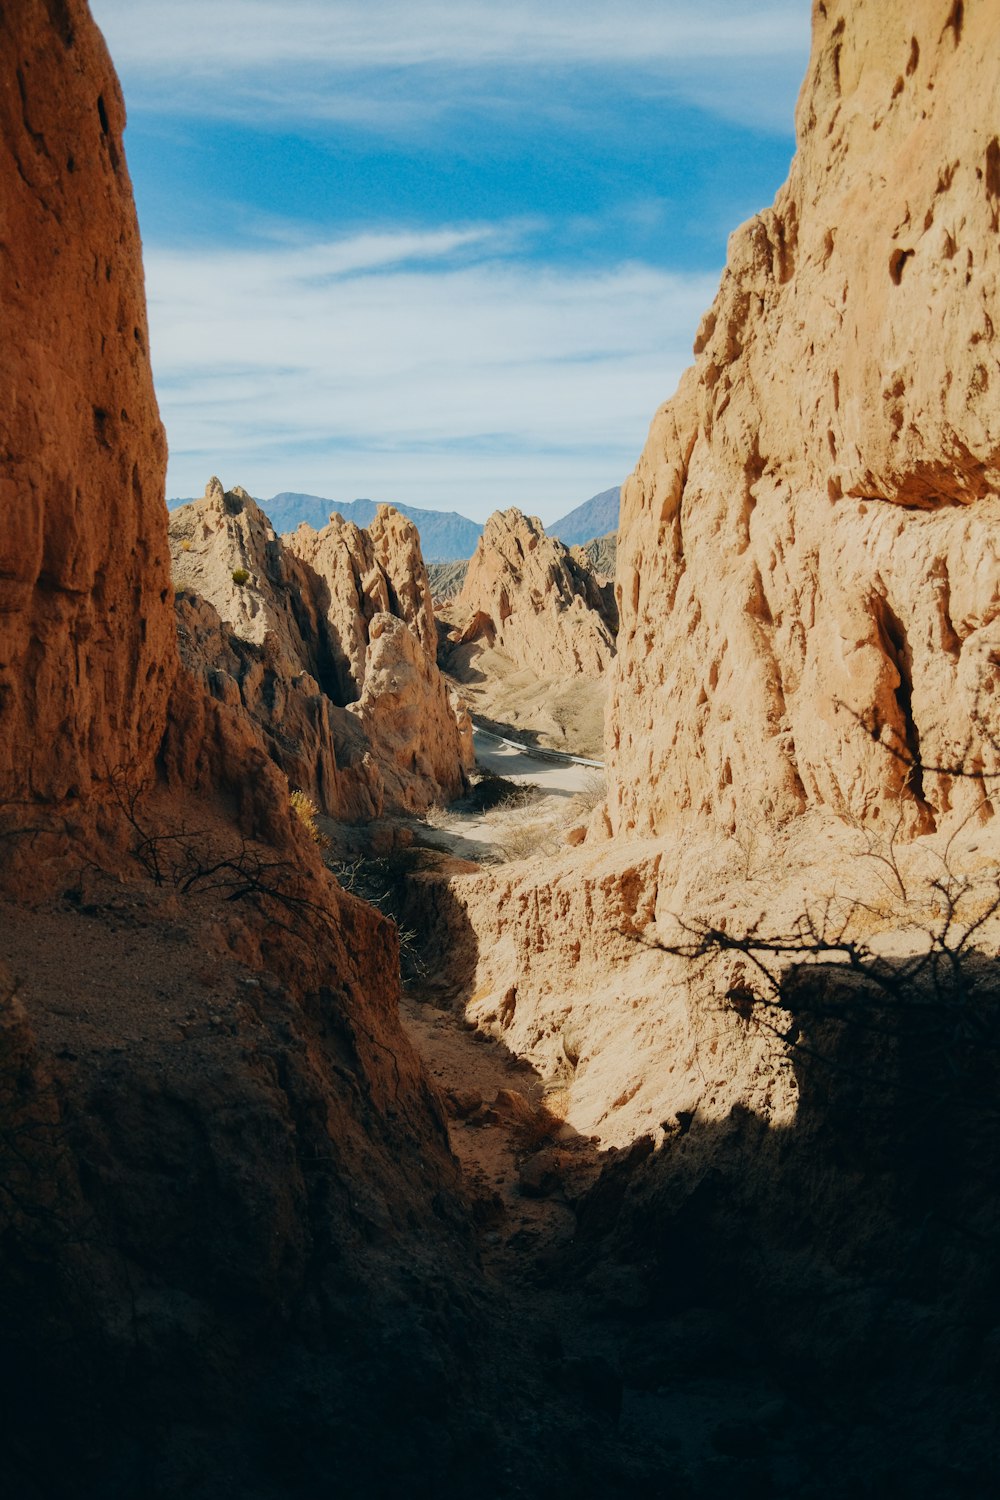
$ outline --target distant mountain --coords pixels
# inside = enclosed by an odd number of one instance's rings
[[[568,546],[579,545],[618,529],[620,500],[620,487],[615,487],[596,495],[576,508],[560,519],[546,527],[548,534],[556,537]]]
[[[281,492],[268,499],[257,498],[258,502],[279,534],[294,531],[302,521],[318,530],[325,526],[332,512],[361,527],[369,525],[376,515],[378,504],[367,497],[344,503],[321,497],[293,492]],[[454,512],[440,512],[396,503],[393,507],[414,521],[419,531],[422,555],[426,563],[448,562],[470,558],[484,527]],[[172,510],[188,501],[175,498],[167,503]]]
[[[255,498],[279,534],[293,531],[303,521],[319,530],[326,524],[332,511],[360,527],[368,526],[376,515],[378,504],[367,497],[344,503],[313,495],[294,492],[280,492],[269,499]],[[413,520],[419,531],[423,558],[427,564],[469,560],[475,550],[484,527],[455,512],[441,512],[393,502],[398,511]],[[582,544],[617,530],[619,519],[620,487],[614,487],[595,496],[544,529],[568,546]],[[168,508],[173,510],[190,501],[190,497],[168,500]]]

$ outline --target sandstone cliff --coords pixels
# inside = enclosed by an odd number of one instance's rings
[[[0,791],[5,817],[36,825],[61,817],[92,822],[108,767],[127,761],[141,777],[150,768],[165,727],[168,696],[177,665],[161,490],[165,447],[150,375],[139,237],[121,139],[125,113],[120,89],[101,37],[81,5],[34,2],[0,12],[0,41],[6,79],[0,97],[0,299],[4,315],[3,398],[0,402],[0,503],[5,517],[0,547]]]
[[[202,500],[174,510],[169,520],[182,655],[189,666],[203,676],[214,696],[246,710],[293,785],[313,794],[322,810],[341,819],[364,820],[393,809],[424,811],[431,803],[460,795],[472,759],[471,726],[445,685],[434,660],[435,629],[425,570],[414,523],[383,506],[367,532],[335,516],[320,533],[306,527],[280,540],[254,500],[240,488],[227,492],[213,477]]]
[[[23,1495],[314,1495],[333,1475],[389,1492],[458,1451],[463,1435],[429,1405],[456,1397],[481,1319],[467,1224],[438,1099],[399,1027],[397,942],[391,924],[335,886],[289,812],[287,785],[243,711],[211,697],[178,663],[163,490],[165,454],[148,364],[139,241],[122,149],[123,103],[107,54],[84,0],[29,0],[0,7],[0,275],[6,349],[0,368],[0,480],[6,515],[0,576],[0,783],[8,821],[0,847],[0,1397],[5,1417],[1,1464],[6,1487]],[[426,641],[375,611],[376,677],[390,670],[383,640],[398,625],[426,661]],[[292,614],[270,617],[279,655],[295,646]],[[417,672],[404,644],[400,671]]]
[[[429,895],[465,1013],[540,1069],[571,1128],[623,1148],[577,1217],[580,1271],[609,1255],[648,1317],[664,1307],[728,1305],[779,1360],[828,1373],[827,1393],[851,1384],[905,1440],[908,1493],[977,1486],[995,1426],[962,1370],[998,1370],[990,1278],[1000,1220],[997,1181],[995,1093],[1000,1072],[995,792],[1000,750],[995,701],[1000,598],[1000,414],[997,337],[1000,152],[990,106],[1000,85],[994,18],[988,7],[929,0],[816,0],[812,59],[797,111],[799,150],[777,202],[733,235],[720,293],[698,332],[695,364],[654,420],[642,459],[623,492],[616,572],[621,618],[609,728],[610,800],[579,851],[432,885]],[[937,1399],[947,1383],[957,1406],[974,1413],[969,1448],[945,1481],[954,1452]]]
[[[798,154],[774,205],[734,232],[721,288],[698,333],[695,364],[653,423],[644,453],[623,494],[617,571],[622,620],[610,727],[611,813],[617,831],[664,829],[678,814],[707,814],[726,827],[762,813],[782,820],[813,806],[867,821],[893,820],[902,802],[910,830],[929,829],[981,801],[982,787],[936,776],[934,766],[996,769],[997,732],[992,703],[996,669],[1000,432],[996,327],[1000,159],[996,122],[982,105],[997,89],[995,19],[988,7],[938,3],[863,5],[827,0],[814,6],[814,49],[797,111]]]

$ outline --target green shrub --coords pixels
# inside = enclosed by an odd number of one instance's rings
[[[232,579],[235,584],[241,587],[248,583],[250,575],[247,569],[240,567],[232,570]]]

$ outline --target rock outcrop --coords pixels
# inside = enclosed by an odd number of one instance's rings
[[[798,106],[799,153],[775,204],[733,235],[721,289],[697,336],[697,361],[654,421],[642,459],[623,492],[617,578],[621,617],[608,746],[610,797],[579,850],[432,885],[428,895],[466,1015],[539,1068],[573,1128],[622,1148],[577,1216],[581,1272],[608,1255],[662,1308],[729,1306],[777,1360],[818,1371],[826,1398],[850,1386],[901,1437],[905,1492],[977,1486],[992,1466],[994,1415],[976,1403],[976,1363],[998,1375],[992,1273],[1000,1219],[995,1102],[1000,1056],[995,772],[1000,771],[996,694],[1000,633],[1000,414],[997,321],[1000,262],[1000,147],[990,105],[1000,84],[995,18],[985,6],[893,0],[816,0],[812,60]],[[947,1480],[954,1449],[940,1396],[948,1385],[955,1410],[975,1410],[968,1447]]]
[[[998,769],[995,708],[998,625],[1000,442],[996,314],[1000,268],[1000,147],[996,122],[982,106],[997,88],[995,19],[986,6],[892,0],[885,4],[815,3],[813,52],[797,113],[798,154],[776,202],[733,234],[720,293],[697,333],[695,364],[654,420],[643,456],[623,492],[618,564],[621,625],[610,733],[612,823],[621,832],[661,831],[680,815],[707,815],[726,827],[759,814],[782,820],[813,806],[867,822],[895,823],[900,805],[910,832],[965,818],[983,799],[983,784],[939,776],[933,768]]]
[[[0,500],[4,517],[0,556],[0,794],[6,818],[34,825],[56,817],[92,823],[109,767],[128,763],[140,778],[149,771],[165,728],[170,689],[177,667],[163,507],[164,441],[150,375],[140,242],[122,144],[125,105],[104,44],[81,4],[32,1],[0,11],[0,42],[6,83],[0,95],[0,296],[4,319],[4,351],[0,380]]]
[[[579,676],[597,679],[607,672],[615,653],[616,610],[609,590],[600,588],[589,569],[582,565],[559,540],[547,536],[540,522],[513,509],[491,515],[469,566],[460,594],[449,612],[465,641],[483,639],[519,666],[545,676]]]
[[[575,546],[570,550],[575,559],[593,572],[602,586],[609,581],[613,582],[616,570],[617,552],[617,531],[613,531],[594,538],[581,545]]]
[[[0,471],[6,519],[0,565],[0,784],[9,820],[0,843],[0,1390],[5,1486],[23,1495],[307,1495],[330,1485],[396,1494],[418,1473],[448,1471],[468,1434],[441,1435],[480,1324],[468,1226],[440,1105],[399,1025],[397,943],[391,924],[335,885],[289,811],[287,786],[243,712],[215,699],[178,663],[163,490],[165,459],[146,346],[139,239],[122,149],[123,99],[85,0],[23,0],[0,7],[0,270],[5,350],[0,369]],[[274,617],[284,650],[294,644],[293,619]]]
[[[214,696],[248,713],[293,785],[312,794],[323,811],[338,818],[364,820],[394,809],[419,811],[460,794],[473,756],[469,720],[444,683],[435,661],[436,633],[426,574],[414,523],[383,507],[367,532],[335,516],[320,533],[306,526],[280,540],[256,502],[240,488],[227,492],[213,477],[203,499],[175,510],[169,519],[182,653],[187,664],[203,676]]]

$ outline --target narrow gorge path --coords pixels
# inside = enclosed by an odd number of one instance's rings
[[[684,1288],[658,1288],[640,1248],[628,1263],[603,1256],[599,1231],[629,1173],[629,1151],[605,1151],[558,1120],[559,1101],[529,1065],[464,1020],[461,1004],[451,1009],[427,990],[403,995],[402,1023],[446,1101],[451,1145],[461,1165],[473,1214],[480,1262],[507,1348],[520,1351],[505,1382],[534,1394],[519,1427],[519,1442],[542,1453],[554,1444],[569,1448],[574,1493],[584,1497],[695,1497],[812,1495],[797,1453],[799,1413],[756,1353],[747,1330],[717,1308],[690,1304]],[[508,1493],[533,1497],[538,1491],[515,1484]]]
[[[648,1140],[622,1150],[602,1149],[598,1137],[583,1137],[562,1119],[566,1100],[557,1080],[544,1081],[530,1064],[465,1019],[466,998],[435,987],[433,954],[426,954],[428,978],[404,992],[401,1009],[404,1027],[444,1100],[452,1149],[460,1163],[475,1224],[479,1262],[509,1350],[519,1351],[507,1378],[513,1391],[531,1392],[523,1439],[527,1447],[567,1449],[575,1493],[585,1497],[646,1496],[790,1495],[811,1493],[796,1454],[795,1413],[774,1374],[763,1367],[749,1331],[717,1306],[705,1306],[683,1286],[661,1286],[653,1245],[635,1245],[625,1259],[610,1257],[603,1241],[634,1165],[650,1152]],[[539,756],[476,734],[480,762],[511,779],[537,782],[545,774],[548,793],[570,797],[588,768]],[[466,816],[465,841],[475,842],[474,818]],[[512,1495],[537,1493],[514,1485]]]

